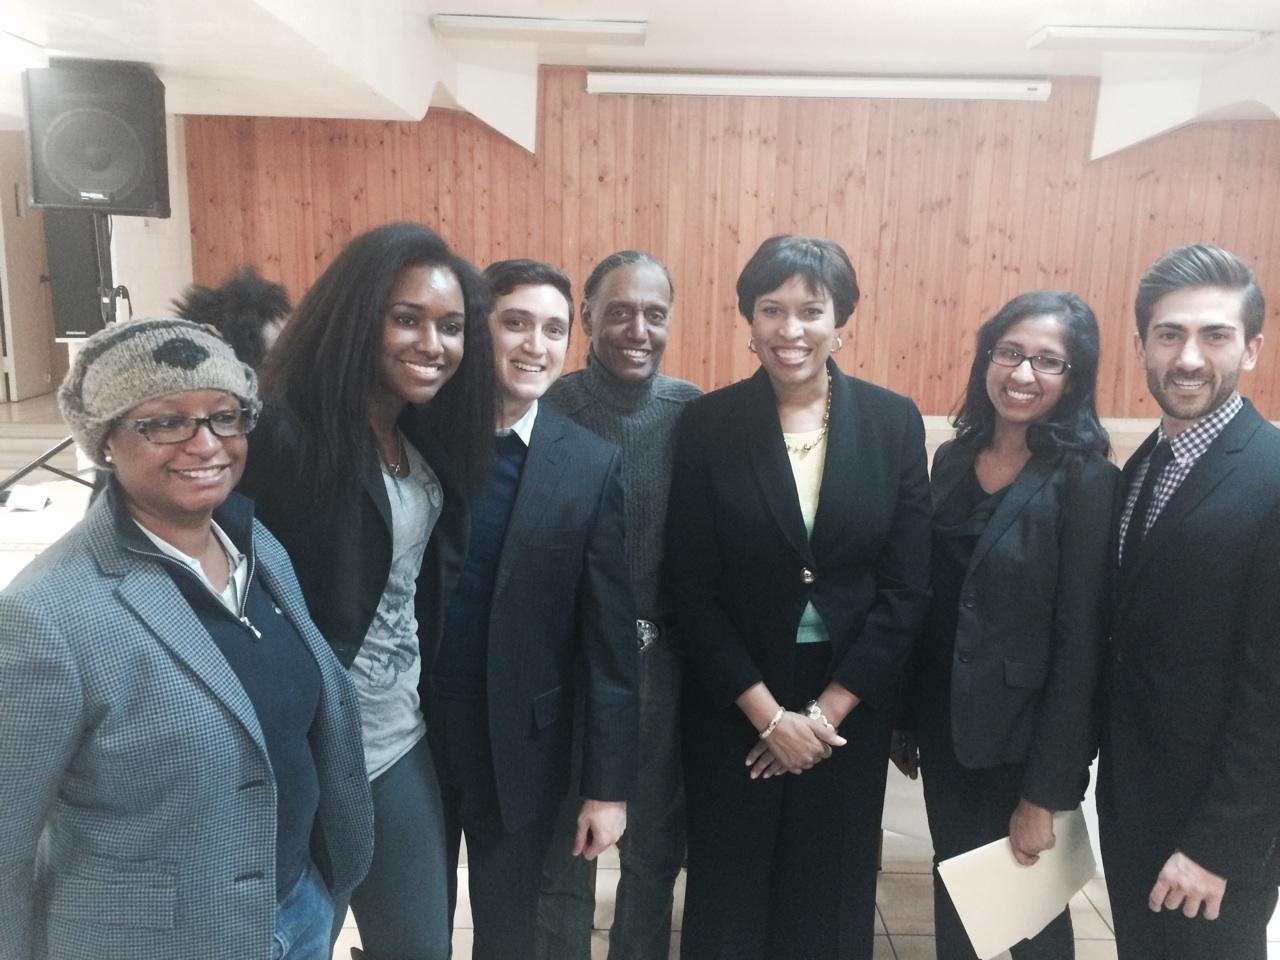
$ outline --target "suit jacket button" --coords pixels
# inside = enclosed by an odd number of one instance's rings
[[[962,606],[967,609],[974,609],[976,606],[976,595],[972,593],[965,593],[961,600]]]
[[[803,583],[807,585],[814,583],[816,578],[813,570],[805,566],[802,570],[801,578]]]
[[[973,658],[972,652],[966,650],[958,653],[958,660],[962,663],[967,664],[971,662]]]

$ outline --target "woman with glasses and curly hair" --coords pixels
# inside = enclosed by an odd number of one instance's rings
[[[956,418],[957,436],[937,450],[932,475],[932,603],[907,676],[906,696],[911,733],[896,732],[891,756],[910,777],[920,768],[936,862],[1007,836],[1018,862],[1029,865],[1054,844],[1053,812],[1074,809],[1082,800],[1096,743],[1095,689],[1105,628],[1107,551],[1118,470],[1106,459],[1110,444],[1094,406],[1100,335],[1092,310],[1073,293],[1042,289],[1017,296],[980,328],[964,401]],[[935,870],[935,931],[939,960],[958,960],[976,955]],[[1042,933],[1011,948],[1014,959],[1073,957],[1070,915],[1065,909]]]

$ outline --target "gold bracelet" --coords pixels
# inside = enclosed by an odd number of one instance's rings
[[[767,740],[773,733],[783,717],[786,709],[780,706],[766,727],[759,734],[759,740]]]

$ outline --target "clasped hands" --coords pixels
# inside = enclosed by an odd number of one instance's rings
[[[784,773],[799,774],[831,756],[834,748],[844,745],[847,741],[837,733],[834,727],[820,719],[811,719],[797,712],[786,711],[767,739],[758,740],[749,751],[745,761],[752,779],[765,778]]]

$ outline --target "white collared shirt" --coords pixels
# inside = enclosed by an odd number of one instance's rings
[[[538,400],[535,399],[530,407],[522,417],[509,427],[501,428],[495,431],[495,436],[505,436],[513,433],[519,436],[527,448],[530,444],[531,435],[538,410]]]
[[[247,589],[248,567],[247,558],[236,546],[216,522],[211,522],[213,533],[220,543],[229,560],[229,576],[226,588],[221,591],[217,590],[207,576],[200,562],[150,531],[135,519],[135,523],[160,552],[189,568],[236,618],[241,615],[239,601]]]

